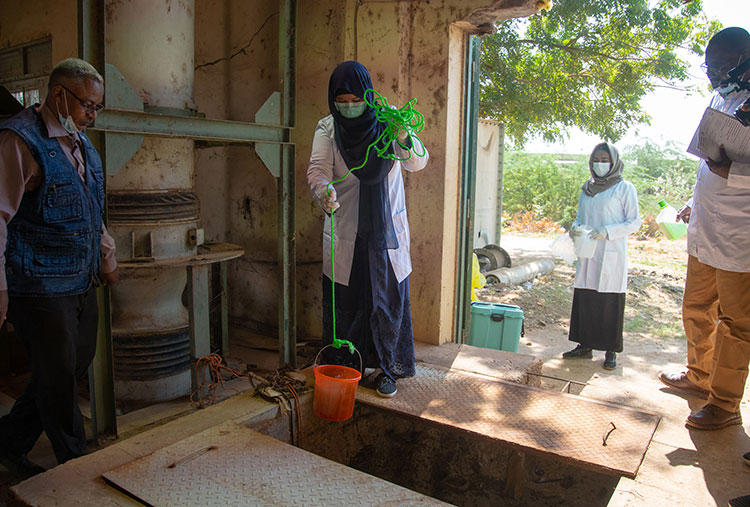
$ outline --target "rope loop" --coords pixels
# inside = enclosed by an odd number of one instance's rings
[[[385,97],[371,88],[366,90],[364,95],[367,105],[375,110],[377,121],[385,123],[386,126],[376,140],[369,145],[365,154],[365,160],[360,166],[349,169],[343,177],[329,183],[326,189],[329,196],[332,184],[342,182],[354,171],[360,169],[366,165],[369,159],[370,152],[373,148],[377,156],[388,159],[402,161],[410,159],[412,152],[419,157],[426,155],[424,145],[418,135],[424,128],[424,115],[414,108],[418,100],[414,97],[400,108],[390,105]],[[335,348],[340,348],[344,342],[348,343],[350,353],[354,353],[354,345],[345,340],[337,340],[336,333],[335,291],[334,230],[334,212],[330,216],[331,240],[331,266],[333,343]],[[397,138],[402,131],[406,131],[412,138],[417,138],[418,143],[411,142],[411,146],[403,143]],[[406,156],[402,158],[394,153],[386,153],[394,141],[406,152]],[[415,148],[416,144],[421,147],[422,153],[418,153]]]

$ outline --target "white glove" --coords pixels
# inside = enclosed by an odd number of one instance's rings
[[[603,240],[607,239],[607,232],[606,228],[602,227],[597,227],[592,230],[589,234],[590,239],[597,240]]]
[[[319,183],[314,190],[314,195],[320,206],[326,213],[332,213],[340,207],[340,205],[337,201],[337,196],[334,186],[327,183]]]
[[[570,238],[573,239],[582,235],[582,231],[581,231],[580,227],[572,225],[568,233]]]

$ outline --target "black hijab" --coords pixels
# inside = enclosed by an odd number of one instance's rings
[[[363,65],[355,61],[345,61],[337,66],[330,77],[328,93],[329,109],[334,119],[335,139],[340,152],[349,169],[361,166],[365,161],[369,146],[381,135],[387,125],[377,120],[375,109],[366,106],[364,113],[356,118],[344,118],[335,106],[336,95],[351,94],[367,100],[372,103],[372,91],[365,98],[365,91],[373,87],[369,73]],[[381,250],[399,248],[392,220],[387,180],[388,173],[394,165],[394,160],[378,157],[374,146],[369,152],[369,157],[365,165],[352,173],[360,182],[359,216],[358,235],[369,240],[373,248]],[[392,144],[386,153],[393,154]]]
[[[589,196],[593,196],[615,185],[623,179],[622,174],[624,165],[615,146],[607,142],[596,145],[590,156],[589,163],[591,178],[584,183],[582,187],[583,191]],[[593,162],[594,154],[598,151],[606,151],[610,156],[611,161],[610,170],[602,177],[597,176],[593,169]]]

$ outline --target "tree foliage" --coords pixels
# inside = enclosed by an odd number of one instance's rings
[[[580,155],[560,157],[561,156],[523,153],[518,151],[510,151],[505,155],[503,182],[503,205],[505,214],[514,215],[530,212],[538,219],[545,218],[553,221],[567,229],[575,219],[578,199],[583,182],[587,180],[590,174],[588,167],[588,156]]]
[[[590,176],[588,165],[588,155],[567,155],[533,154],[513,150],[506,153],[504,173],[504,214],[508,216],[530,213],[538,219],[549,219],[568,229],[576,217],[577,205],[582,185]],[[627,147],[622,155],[625,166],[623,176],[634,184],[638,193],[640,209],[642,218],[655,217],[658,213],[658,200],[665,199],[678,210],[692,194],[697,163],[675,146],[660,147],[650,142],[638,145]]]
[[[682,149],[671,143],[663,147],[648,141],[642,144],[628,148],[623,159],[626,165],[624,176],[634,183],[638,192],[641,211],[641,216],[655,216],[659,213],[658,201],[664,199],[678,209],[682,207],[692,194],[693,187],[695,182],[697,163],[694,159],[687,157]]]
[[[679,47],[693,54],[701,55],[709,38],[719,27],[718,23],[709,21],[702,12],[701,0],[686,3],[682,0],[580,0],[556,0],[552,8],[530,18],[506,20],[498,24],[497,33],[483,37],[480,66],[480,116],[503,122],[510,137],[521,147],[528,136],[540,135],[547,141],[564,141],[567,129],[574,126],[609,141],[617,141],[631,125],[650,121],[639,101],[656,86],[676,86],[687,77],[687,64],[678,54]]]

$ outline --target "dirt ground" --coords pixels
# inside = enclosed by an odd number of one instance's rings
[[[618,355],[618,363],[626,365],[631,361],[649,361],[654,374],[665,368],[679,369],[685,362],[685,337],[681,321],[681,306],[687,257],[685,240],[670,241],[663,239],[630,239],[629,246],[629,277],[626,305],[624,352]],[[519,305],[524,311],[525,336],[520,339],[519,352],[534,355],[544,361],[543,374],[584,383],[602,371],[603,352],[596,353],[593,360],[562,360],[560,354],[576,345],[567,339],[575,266],[558,259],[552,272],[535,278],[518,286],[488,286],[476,292],[480,300]],[[554,240],[554,236],[537,234],[504,234],[500,245],[510,253],[514,266],[535,258],[552,256],[547,247]],[[565,387],[565,382],[545,378],[543,385],[550,388]]]

